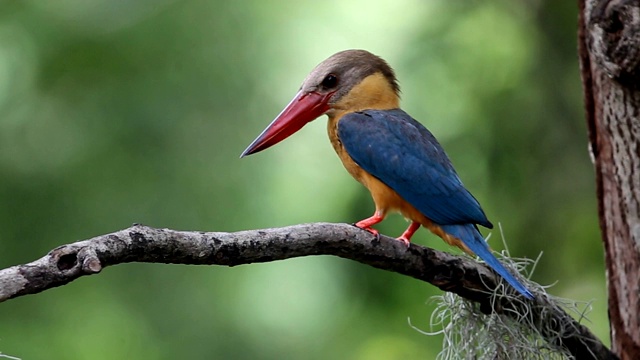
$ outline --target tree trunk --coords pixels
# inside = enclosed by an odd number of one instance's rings
[[[590,146],[596,173],[599,219],[605,251],[608,285],[612,351],[622,359],[640,359],[640,90],[640,3],[636,0],[579,0],[580,8],[579,33],[579,46],[582,79],[585,97],[586,117],[589,130]]]

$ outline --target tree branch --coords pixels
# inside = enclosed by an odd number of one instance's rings
[[[82,276],[99,273],[104,267],[129,262],[169,263],[202,265],[224,265],[229,266],[272,261],[311,255],[332,255],[353,260],[381,269],[395,272],[428,282],[445,291],[453,292],[478,304],[484,313],[494,312],[520,320],[524,317],[552,344],[563,348],[579,359],[615,359],[610,351],[585,327],[574,320],[557,305],[552,303],[544,293],[538,293],[535,301],[528,301],[513,292],[510,296],[497,297],[492,295],[500,280],[489,268],[466,257],[457,256],[413,244],[408,248],[394,239],[384,236],[377,238],[367,232],[346,224],[316,223],[279,228],[244,231],[232,233],[179,231],[135,225],[127,229],[58,247],[45,256],[33,262],[0,270],[0,302],[24,295],[33,294],[68,283]]]

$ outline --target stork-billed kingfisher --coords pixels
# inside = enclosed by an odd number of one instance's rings
[[[477,255],[526,298],[532,299],[533,295],[494,256],[478,229],[477,224],[492,229],[492,224],[487,218],[479,203],[463,185],[444,150],[430,131],[399,108],[399,86],[392,68],[381,58],[365,50],[346,50],[333,55],[321,63],[307,76],[295,97],[265,130],[250,144],[241,157],[261,151],[287,138],[308,123],[324,114],[328,115],[328,134],[332,145],[348,172],[369,190],[377,208],[372,216],[356,223],[356,226],[377,235],[378,231],[371,227],[382,221],[389,212],[397,211],[412,222],[398,239],[408,246],[412,236],[422,225],[451,245],[456,246],[468,253]]]

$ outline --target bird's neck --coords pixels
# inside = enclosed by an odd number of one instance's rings
[[[360,83],[356,85],[338,102],[332,105],[331,111],[326,112],[329,118],[328,125],[328,133],[331,143],[343,164],[350,174],[359,181],[363,183],[364,176],[361,168],[353,161],[344,148],[338,136],[337,125],[341,118],[346,114],[360,111],[373,109],[378,110],[387,110],[399,108],[399,98],[396,92],[382,73],[375,73],[363,79]]]
[[[399,97],[385,76],[382,73],[378,72],[367,77],[355,86],[338,102],[332,105],[332,109],[327,114],[331,120],[336,121],[344,115],[348,113],[371,109],[380,110],[386,110],[399,108]]]

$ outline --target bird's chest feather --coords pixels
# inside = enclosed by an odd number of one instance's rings
[[[339,102],[333,105],[332,111],[329,115],[328,128],[328,132],[331,143],[347,171],[357,180],[370,190],[373,194],[376,188],[387,188],[380,181],[365,171],[355,163],[344,147],[339,138],[338,133],[338,123],[345,114],[368,109],[375,109],[382,110],[395,109],[399,107],[399,99],[395,90],[391,85],[388,79],[381,73],[377,72],[365,78],[351,89],[347,95],[343,96]]]
[[[346,150],[339,139],[337,126],[342,114],[329,118],[328,125],[328,136],[333,147],[339,157],[345,168],[350,174],[353,177],[358,181],[367,187],[367,175],[362,168],[355,163]]]
[[[337,126],[340,116],[335,116],[330,118],[328,124],[328,132],[331,143],[347,171],[357,180],[365,186],[370,192],[378,211],[384,214],[390,211],[397,211],[407,218],[425,224],[430,223],[422,214],[398,195],[395,191],[378,179],[370,174],[355,163],[342,144],[338,135]]]

